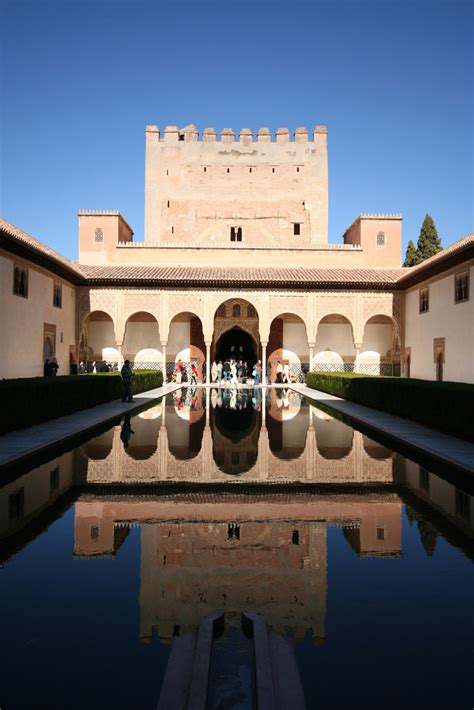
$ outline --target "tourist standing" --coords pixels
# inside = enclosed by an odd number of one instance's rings
[[[217,382],[221,384],[223,372],[223,364],[221,359],[217,365]]]
[[[193,363],[191,367],[191,375],[190,384],[192,385],[196,385],[198,381],[198,371],[195,363]]]
[[[127,358],[121,370],[121,376],[123,384],[123,389],[122,402],[133,402],[131,385],[133,374],[130,366],[130,362]]]
[[[56,376],[59,368],[59,365],[57,361],[56,357],[53,357],[50,363],[50,365],[51,375]]]
[[[233,384],[237,384],[238,380],[237,379],[237,365],[235,360],[232,360],[230,365],[231,379],[231,383]]]
[[[287,385],[290,381],[290,374],[289,365],[287,362],[283,367],[282,378],[282,382],[286,383]]]
[[[231,372],[231,367],[228,359],[225,359],[224,363],[223,364],[223,368],[224,382],[226,383],[229,381]]]
[[[261,377],[262,369],[261,362],[262,361],[258,360],[254,367],[255,376],[254,377],[254,385],[260,385],[261,383]]]
[[[44,365],[44,376],[46,377],[51,375],[52,374],[51,369],[51,362],[49,358],[46,358]]]
[[[215,383],[217,380],[217,372],[218,374],[217,364],[214,359],[211,368],[211,379],[212,383]]]
[[[282,381],[283,367],[280,361],[277,361],[276,374],[276,383],[281,385]]]

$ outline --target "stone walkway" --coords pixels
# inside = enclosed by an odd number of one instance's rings
[[[124,403],[116,400],[36,425],[0,436],[0,470],[26,457],[40,452],[65,440],[92,429],[109,421],[115,420],[125,413],[132,411],[162,396],[179,388],[179,385],[172,384],[134,395],[134,403]]]
[[[351,418],[380,432],[395,442],[408,446],[424,454],[428,455],[468,473],[474,473],[474,444],[464,440],[448,435],[412,421],[352,402],[324,392],[310,388],[302,384],[292,384],[290,387],[301,394],[325,405]]]

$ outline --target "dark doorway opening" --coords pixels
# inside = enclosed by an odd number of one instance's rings
[[[250,334],[238,327],[235,327],[225,332],[218,340],[215,349],[215,358],[216,362],[223,361],[227,358],[231,359],[240,360],[247,362],[248,368],[253,367],[257,360],[257,356],[255,342]]]

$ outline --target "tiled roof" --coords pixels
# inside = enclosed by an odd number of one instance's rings
[[[82,275],[81,271],[77,264],[71,261],[6,220],[0,217],[0,232],[4,232],[11,240],[33,252],[55,263],[64,269],[68,270],[72,274],[77,277]]]
[[[210,267],[197,267],[175,266],[164,267],[154,266],[91,266],[81,265],[82,274],[90,282],[104,281],[115,282],[158,282],[164,285],[177,284],[187,285],[224,283],[249,284],[264,284],[321,285],[361,285],[369,287],[383,287],[395,285],[405,269],[345,268],[312,268]]]

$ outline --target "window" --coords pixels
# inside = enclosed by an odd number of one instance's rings
[[[455,275],[455,303],[457,303],[469,300],[469,272],[466,271],[460,274]]]
[[[171,229],[171,233],[174,234],[174,226],[172,226]]]
[[[301,232],[301,227],[300,223],[294,223],[293,226],[293,233],[295,236],[299,236]]]
[[[429,471],[424,468],[420,466],[419,469],[419,487],[423,492],[429,493],[430,485],[430,475]]]
[[[230,240],[233,242],[237,241],[240,242],[242,241],[242,228],[240,227],[231,227],[230,230]]]
[[[58,491],[59,487],[59,466],[58,466],[50,472],[50,494],[52,494]]]
[[[14,275],[13,294],[28,298],[28,269],[16,266],[14,268]]]
[[[22,488],[12,493],[9,497],[9,521],[11,522],[19,519],[23,517],[24,511],[24,489]]]
[[[99,526],[91,526],[90,529],[90,539],[93,541],[97,541],[99,537]]]
[[[62,308],[62,285],[57,283],[54,283],[53,288],[53,305],[58,308]]]
[[[383,526],[377,526],[376,531],[376,536],[378,541],[382,541],[385,540],[385,527]]]
[[[167,204],[167,208],[171,207],[170,206],[170,202],[168,199]]]
[[[272,173],[275,173],[275,169],[276,168],[272,167]]]
[[[427,288],[425,289],[421,289],[419,293],[419,311],[420,313],[424,313],[429,311],[429,289]]]
[[[250,173],[252,173],[252,167],[250,167],[249,170]]]
[[[207,167],[205,165],[203,168],[203,172],[206,172],[207,171]]]
[[[470,521],[470,496],[462,491],[456,488],[455,495],[455,509],[456,515],[468,522]]]
[[[255,307],[251,304],[249,304],[247,308],[247,317],[250,318],[255,318],[257,317],[257,313]]]
[[[386,240],[385,233],[381,231],[377,235],[377,246],[382,247],[384,247],[386,244]]]
[[[220,317],[225,318],[226,316],[226,306],[225,304],[221,304],[218,308],[216,313],[217,317]]]
[[[299,545],[299,531],[297,530],[293,530],[292,533],[292,544],[297,545]]]
[[[94,235],[94,239],[95,243],[102,243],[103,241],[103,230],[100,228],[96,228],[95,231]]]
[[[241,308],[240,304],[234,304],[232,308],[232,316],[235,318],[240,318],[241,316]]]
[[[296,172],[299,173],[300,172],[300,168],[298,165],[296,168]]]
[[[226,172],[229,173],[230,173],[230,168],[227,168]]]

